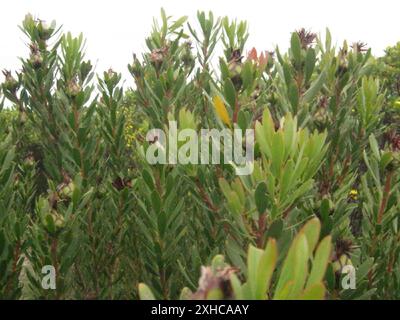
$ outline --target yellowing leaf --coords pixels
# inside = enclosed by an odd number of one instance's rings
[[[147,285],[143,283],[139,283],[138,289],[139,293],[139,296],[141,300],[155,300],[155,298],[151,290]]]
[[[213,99],[214,106],[216,110],[217,114],[222,121],[224,123],[229,126],[231,126],[231,123],[230,118],[224,103],[220,97],[219,96],[215,96]]]
[[[323,284],[321,283],[317,283],[305,290],[299,298],[301,300],[323,300],[325,296],[325,288]]]

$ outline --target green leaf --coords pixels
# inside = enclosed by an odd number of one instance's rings
[[[295,32],[293,32],[291,38],[291,51],[296,65],[299,66],[301,65],[301,42],[299,37],[297,33]]]
[[[230,280],[231,284],[235,297],[236,300],[239,300],[246,299],[246,297],[244,297],[242,287],[240,281],[237,276],[233,273],[230,276]]]
[[[232,82],[229,78],[227,78],[224,83],[224,95],[226,100],[233,109],[235,107],[236,99],[236,92],[234,86]]]
[[[307,283],[306,288],[309,288],[319,283],[323,280],[329,260],[331,253],[331,236],[327,236],[322,240],[317,249],[315,255],[310,275]]]
[[[289,100],[291,104],[293,109],[293,113],[296,114],[298,109],[299,99],[299,95],[298,88],[295,82],[293,81],[291,81],[288,90],[288,94]]]
[[[309,80],[310,80],[315,66],[316,60],[316,56],[315,51],[313,48],[309,48],[307,51],[305,65],[305,83],[308,84]]]
[[[328,28],[326,28],[326,35],[325,46],[327,51],[329,51],[331,48],[331,42],[332,44],[331,38],[332,40],[331,34]]]
[[[257,209],[260,214],[263,214],[267,208],[268,204],[267,191],[267,187],[265,183],[266,182],[260,182],[257,186],[255,192],[255,201]]]
[[[221,178],[219,180],[219,185],[225,197],[228,199],[232,191],[232,190],[229,184],[225,179]]]
[[[369,137],[369,141],[371,149],[376,159],[380,160],[380,153],[378,144],[374,134],[372,133]]]
[[[309,253],[312,254],[317,243],[318,243],[321,226],[320,222],[318,218],[314,218],[309,221],[306,224],[302,229],[306,236],[309,249]]]
[[[300,231],[294,239],[284,262],[282,268],[276,288],[274,298],[284,298],[297,296],[302,289],[307,275],[307,265],[309,256],[307,239],[303,231]],[[290,290],[287,292],[289,283],[290,283]]]
[[[301,300],[323,300],[325,296],[325,288],[323,284],[322,283],[318,283],[307,289],[306,289],[300,297]]]
[[[256,291],[258,280],[258,268],[261,257],[263,253],[263,250],[250,245],[248,251],[247,258],[248,274],[247,276],[249,285],[251,289],[252,295],[254,298],[256,295]]]
[[[279,239],[282,233],[284,225],[282,220],[280,219],[276,220],[269,226],[266,235],[267,240],[269,238]]]
[[[258,267],[256,284],[255,291],[255,299],[264,300],[266,299],[266,295],[270,284],[272,275],[274,271],[278,256],[277,247],[276,241],[274,239],[270,239],[268,242],[265,250],[261,256]]]
[[[181,292],[179,298],[179,300],[191,300],[193,293],[189,288],[185,287],[181,290]]]
[[[243,66],[241,73],[241,77],[243,82],[243,90],[246,90],[252,87],[253,81],[254,81],[253,76],[252,64],[250,62],[246,62]]]
[[[160,212],[161,208],[161,199],[157,191],[155,190],[154,190],[151,195],[152,201],[152,206],[154,211],[158,214]]]
[[[285,148],[283,134],[281,131],[279,131],[274,134],[273,133],[271,144],[272,146],[271,151],[272,155],[271,160],[271,168],[273,173],[276,178],[279,178],[281,173],[285,151]]]
[[[324,199],[321,201],[320,214],[322,222],[324,222],[328,219],[330,212],[330,206],[329,201],[328,199]]]
[[[305,93],[303,97],[303,102],[306,103],[310,102],[313,98],[315,98],[318,93],[324,84],[327,77],[325,69],[324,71],[322,71],[318,78],[312,83],[310,87]]]
[[[304,233],[300,233],[300,237],[298,238],[298,242],[294,253],[295,259],[295,265],[290,267],[294,268],[293,273],[293,285],[290,291],[290,298],[294,298],[298,296],[303,289],[305,284],[308,273],[308,262],[310,254],[308,248],[308,243],[307,238]]]
[[[248,112],[242,109],[241,109],[238,114],[238,125],[240,129],[245,130],[247,129],[249,122],[248,116],[249,114]]]
[[[172,32],[179,28],[186,22],[188,17],[186,16],[184,16],[180,18],[172,24],[169,28],[170,31]]]

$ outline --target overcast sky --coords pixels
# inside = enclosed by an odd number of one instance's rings
[[[287,48],[291,31],[303,27],[318,33],[329,27],[335,41],[339,43],[346,38],[351,42],[360,40],[369,44],[373,49],[374,54],[381,54],[386,47],[400,41],[400,0],[336,0],[332,1],[316,0],[276,0],[272,1],[250,0],[239,1],[233,0],[194,0],[190,1],[168,0],[146,0],[142,1],[126,0],[99,0],[95,1],[73,0],[23,0],[5,1],[1,0],[0,5],[1,16],[0,21],[1,49],[0,54],[0,69],[19,69],[18,56],[27,56],[26,39],[18,27],[26,13],[30,12],[36,17],[49,21],[54,19],[63,26],[63,31],[70,31],[76,34],[83,32],[87,40],[87,57],[97,64],[96,71],[100,72],[111,67],[129,78],[126,66],[131,60],[133,51],[139,54],[145,50],[144,38],[149,34],[154,16],[159,17],[159,8],[164,7],[168,15],[175,17],[186,15],[194,22],[197,10],[211,10],[217,15],[227,15],[233,18],[243,19],[249,21],[250,35],[247,46],[263,50],[273,50],[276,44],[283,49]]]

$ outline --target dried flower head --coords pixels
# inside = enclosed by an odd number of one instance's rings
[[[301,29],[296,31],[300,39],[301,44],[303,49],[307,49],[314,44],[317,37],[317,35],[316,34],[309,31],[305,30],[305,28],[301,28]]]
[[[239,49],[235,49],[234,51],[233,49],[230,57],[229,62],[241,63],[242,61],[243,55],[242,57],[241,50]]]
[[[332,259],[334,261],[336,261],[340,259],[342,255],[346,255],[349,259],[352,251],[356,248],[350,239],[346,239],[340,238],[336,240],[335,247]]]
[[[124,189],[125,188],[131,188],[132,186],[132,182],[130,179],[126,178],[117,177],[112,183],[113,187],[117,190],[120,191]]]
[[[213,272],[212,268],[208,267],[202,266],[201,271],[201,276],[199,280],[199,286],[197,291],[193,294],[192,298],[201,300],[206,299],[209,293],[214,290],[220,290],[224,299],[232,298],[233,294],[230,282],[230,274],[237,272],[236,268],[229,267],[225,267]]]
[[[385,134],[385,139],[388,144],[390,149],[395,152],[398,151],[400,151],[400,134],[398,134],[395,130],[391,130]]]
[[[318,106],[321,108],[326,109],[328,106],[329,101],[328,97],[324,95],[325,96],[321,96],[318,101]]]
[[[150,60],[151,62],[157,69],[160,68],[166,57],[169,49],[168,46],[163,46],[165,47],[154,49],[150,54]]]
[[[354,44],[350,47],[357,52],[363,53],[368,51],[367,44],[360,41],[353,43]]]

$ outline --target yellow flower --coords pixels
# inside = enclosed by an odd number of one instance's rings
[[[217,114],[222,121],[224,123],[229,126],[231,126],[231,123],[230,118],[224,103],[220,97],[219,96],[215,96],[213,99],[215,109],[216,109]]]
[[[356,189],[352,189],[349,193],[349,197],[354,200],[357,200],[358,196],[358,191]]]

